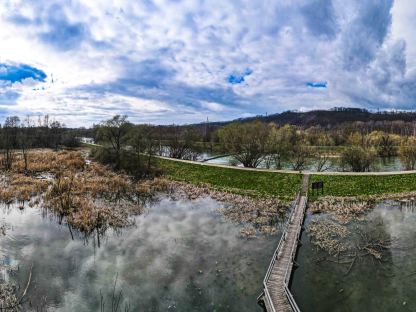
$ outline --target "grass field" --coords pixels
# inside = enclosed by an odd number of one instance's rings
[[[167,176],[175,180],[184,181],[196,184],[204,183],[218,189],[227,190],[242,194],[263,195],[270,195],[278,197],[285,200],[291,200],[299,189],[301,184],[301,175],[297,174],[242,170],[237,169],[193,164],[161,159],[161,164],[164,169]],[[339,196],[363,196],[389,194],[416,191],[416,174],[376,175],[365,175],[361,176],[355,175],[311,175],[310,182],[324,181],[324,195]],[[317,196],[311,196],[311,192],[308,192],[312,199]]]
[[[271,195],[287,201],[292,200],[300,187],[302,178],[301,174],[292,174],[241,170],[233,168],[229,168],[209,166],[181,162],[165,159],[159,159],[161,166],[169,178],[180,181],[184,181],[196,184],[207,184],[216,189],[231,191],[240,194],[252,195],[256,196],[263,195]]]
[[[361,196],[376,195],[405,192],[416,191],[416,174],[399,174],[395,175],[365,175],[361,176],[341,175],[311,175],[310,183],[318,181],[324,181],[324,195],[341,196]]]

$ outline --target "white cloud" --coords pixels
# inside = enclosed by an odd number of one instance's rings
[[[40,86],[45,90],[34,90],[29,81],[18,87],[19,96],[15,105],[7,107],[7,114],[47,113],[64,116],[67,123],[75,124],[93,122],[120,112],[130,113],[135,121],[160,123],[199,122],[208,117],[214,121],[261,113],[304,108],[327,108],[337,105],[350,105],[371,108],[412,108],[416,96],[411,87],[415,84],[416,56],[416,42],[412,33],[416,12],[411,1],[346,1],[248,1],[214,2],[154,0],[138,1],[119,0],[98,2],[79,0],[69,2],[60,0],[28,2],[20,0],[5,0],[0,6],[0,40],[2,44],[0,63],[24,63],[40,69],[48,75],[47,81]],[[252,74],[243,78],[245,83],[232,85],[227,81],[230,74],[243,72],[251,68]],[[306,87],[306,82],[328,81],[328,88],[322,91]],[[397,71],[399,59],[405,59],[404,67]]]
[[[212,102],[207,102],[203,101],[201,105],[202,107],[210,110],[214,112],[222,112],[226,110],[226,107],[223,105],[218,103]]]

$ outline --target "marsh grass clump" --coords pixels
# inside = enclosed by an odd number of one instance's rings
[[[61,222],[66,221],[70,227],[76,228],[87,235],[95,231],[100,234],[110,227],[116,229],[133,224],[130,215],[143,212],[143,201],[151,197],[156,193],[167,189],[169,185],[166,181],[160,178],[153,180],[134,181],[131,177],[121,172],[114,172],[110,167],[91,161],[86,161],[87,155],[81,151],[69,151],[55,152],[44,150],[35,150],[27,153],[27,164],[22,156],[17,154],[12,168],[8,172],[4,172],[0,179],[0,200],[8,204],[18,201],[20,207],[24,210],[24,202],[29,201],[29,208],[41,203],[46,210],[54,213],[59,216]]]
[[[42,194],[46,190],[48,186],[47,182],[43,180],[37,179],[33,177],[17,173],[8,173],[7,175],[3,175],[1,182],[0,196],[0,200],[5,203],[9,204],[16,200],[20,202],[30,201],[32,197]]]
[[[131,177],[120,172],[115,172],[108,166],[93,162],[85,166],[78,166],[79,160],[73,158],[73,154],[80,159],[81,155],[72,153],[64,169],[57,171],[54,178],[44,196],[44,203],[46,207],[56,213],[67,221],[69,225],[87,234],[92,234],[95,230],[98,234],[102,234],[109,228],[118,229],[132,224],[130,215],[143,213],[144,208],[144,201],[158,192],[166,190],[169,185],[164,179],[158,178],[152,180],[134,181]]]
[[[152,196],[156,193],[161,192],[167,192],[171,193],[173,190],[172,185],[170,181],[164,178],[156,178],[152,179],[144,180],[143,182],[135,184],[135,188],[136,192],[145,196]]]
[[[0,283],[0,311],[12,311],[10,312],[20,311],[19,306],[19,301],[16,294],[17,294],[17,287],[14,285],[10,283]]]
[[[315,220],[310,223],[308,227],[308,232],[311,238],[312,243],[323,250],[327,251],[331,255],[333,256],[340,252],[346,251],[349,247],[347,243],[343,242],[343,239],[349,235],[350,233],[346,226],[337,223],[331,220],[321,220],[317,221]]]
[[[374,200],[370,199],[365,200],[357,198],[348,198],[338,197],[326,196],[314,201],[309,203],[308,208],[310,212],[314,213],[331,213],[332,218],[336,219],[338,221],[343,223],[347,223],[353,220],[357,220],[367,211],[371,209],[374,205]]]
[[[0,274],[0,311],[21,311],[20,306],[20,301],[18,294],[19,290],[19,286],[5,279],[4,276],[9,275],[7,274],[14,273],[17,269],[9,265],[4,264],[0,264],[0,272],[3,274]],[[3,263],[5,259],[1,259]]]
[[[64,171],[58,172],[52,184],[45,194],[44,199],[45,206],[62,217],[73,227],[87,234],[91,233],[95,230],[101,234],[109,227],[120,228],[129,225],[129,214],[133,211],[138,212],[141,210],[140,203],[137,199],[133,183],[127,179],[127,177],[120,176],[111,171],[106,171],[101,168],[99,176],[94,174],[94,168],[89,168],[85,170],[77,172],[69,171]]]
[[[240,232],[240,234],[244,237],[251,238],[256,236],[257,232],[257,231],[254,227],[250,226],[245,226],[247,227],[242,228]]]
[[[67,151],[53,152],[45,149],[36,149],[28,152],[26,156],[21,153],[16,153],[13,165],[10,171],[16,173],[20,173],[29,175],[36,173],[47,172],[54,173],[63,169],[72,170],[82,170],[85,166],[85,160],[80,151]],[[27,169],[25,162],[25,156],[27,159]]]
[[[117,229],[132,224],[129,220],[129,215],[126,211],[113,209],[110,207],[105,206],[101,207],[96,205],[91,201],[81,198],[77,198],[75,202],[77,208],[69,215],[67,217],[67,222],[75,228],[86,234],[91,234],[95,229],[100,234],[104,234],[109,227]]]

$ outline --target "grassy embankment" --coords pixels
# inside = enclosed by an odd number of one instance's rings
[[[160,159],[160,164],[168,177],[174,180],[189,182],[195,184],[208,184],[212,187],[218,189],[231,191],[235,193],[253,195],[257,196],[266,195],[274,196],[286,200],[291,200],[299,189],[301,184],[301,174],[282,173],[258,171],[247,170],[247,171],[234,168],[229,168],[209,166],[188,163],[165,159]],[[364,196],[392,194],[416,191],[416,174],[374,175],[342,175],[342,173],[338,175],[312,174],[310,179],[310,183],[317,181],[324,181],[324,195],[337,196]],[[310,199],[317,198],[310,193]],[[92,145],[84,144],[84,146],[95,147]]]
[[[271,195],[282,199],[289,200],[293,199],[301,184],[301,175],[297,174],[244,170],[187,163],[164,159],[160,159],[160,163],[168,177],[174,180],[185,181],[195,184],[205,183],[217,189],[226,190],[241,194],[258,195]],[[337,196],[365,196],[391,194],[416,191],[416,174],[376,175],[335,175],[313,174],[310,179],[310,183],[317,181],[324,181],[324,195]],[[310,193],[311,199],[317,198]]]
[[[310,183],[318,181],[324,181],[324,195],[339,196],[365,196],[391,194],[416,191],[416,174],[398,174],[394,175],[361,175],[363,176],[355,175],[311,175]]]
[[[267,195],[277,197],[283,200],[289,201],[293,199],[301,184],[302,176],[299,174],[293,174],[269,172],[246,170],[211,166],[181,162],[165,159],[160,159],[160,164],[164,171],[166,176],[174,180],[189,182],[195,184],[206,184],[218,190],[229,191],[239,194],[257,196]]]

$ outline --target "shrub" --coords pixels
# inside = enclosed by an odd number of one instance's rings
[[[344,168],[346,167],[350,170],[356,172],[362,172],[369,171],[374,163],[376,155],[374,151],[370,149],[365,149],[361,147],[357,146],[353,146],[345,149],[341,154],[341,163]]]

